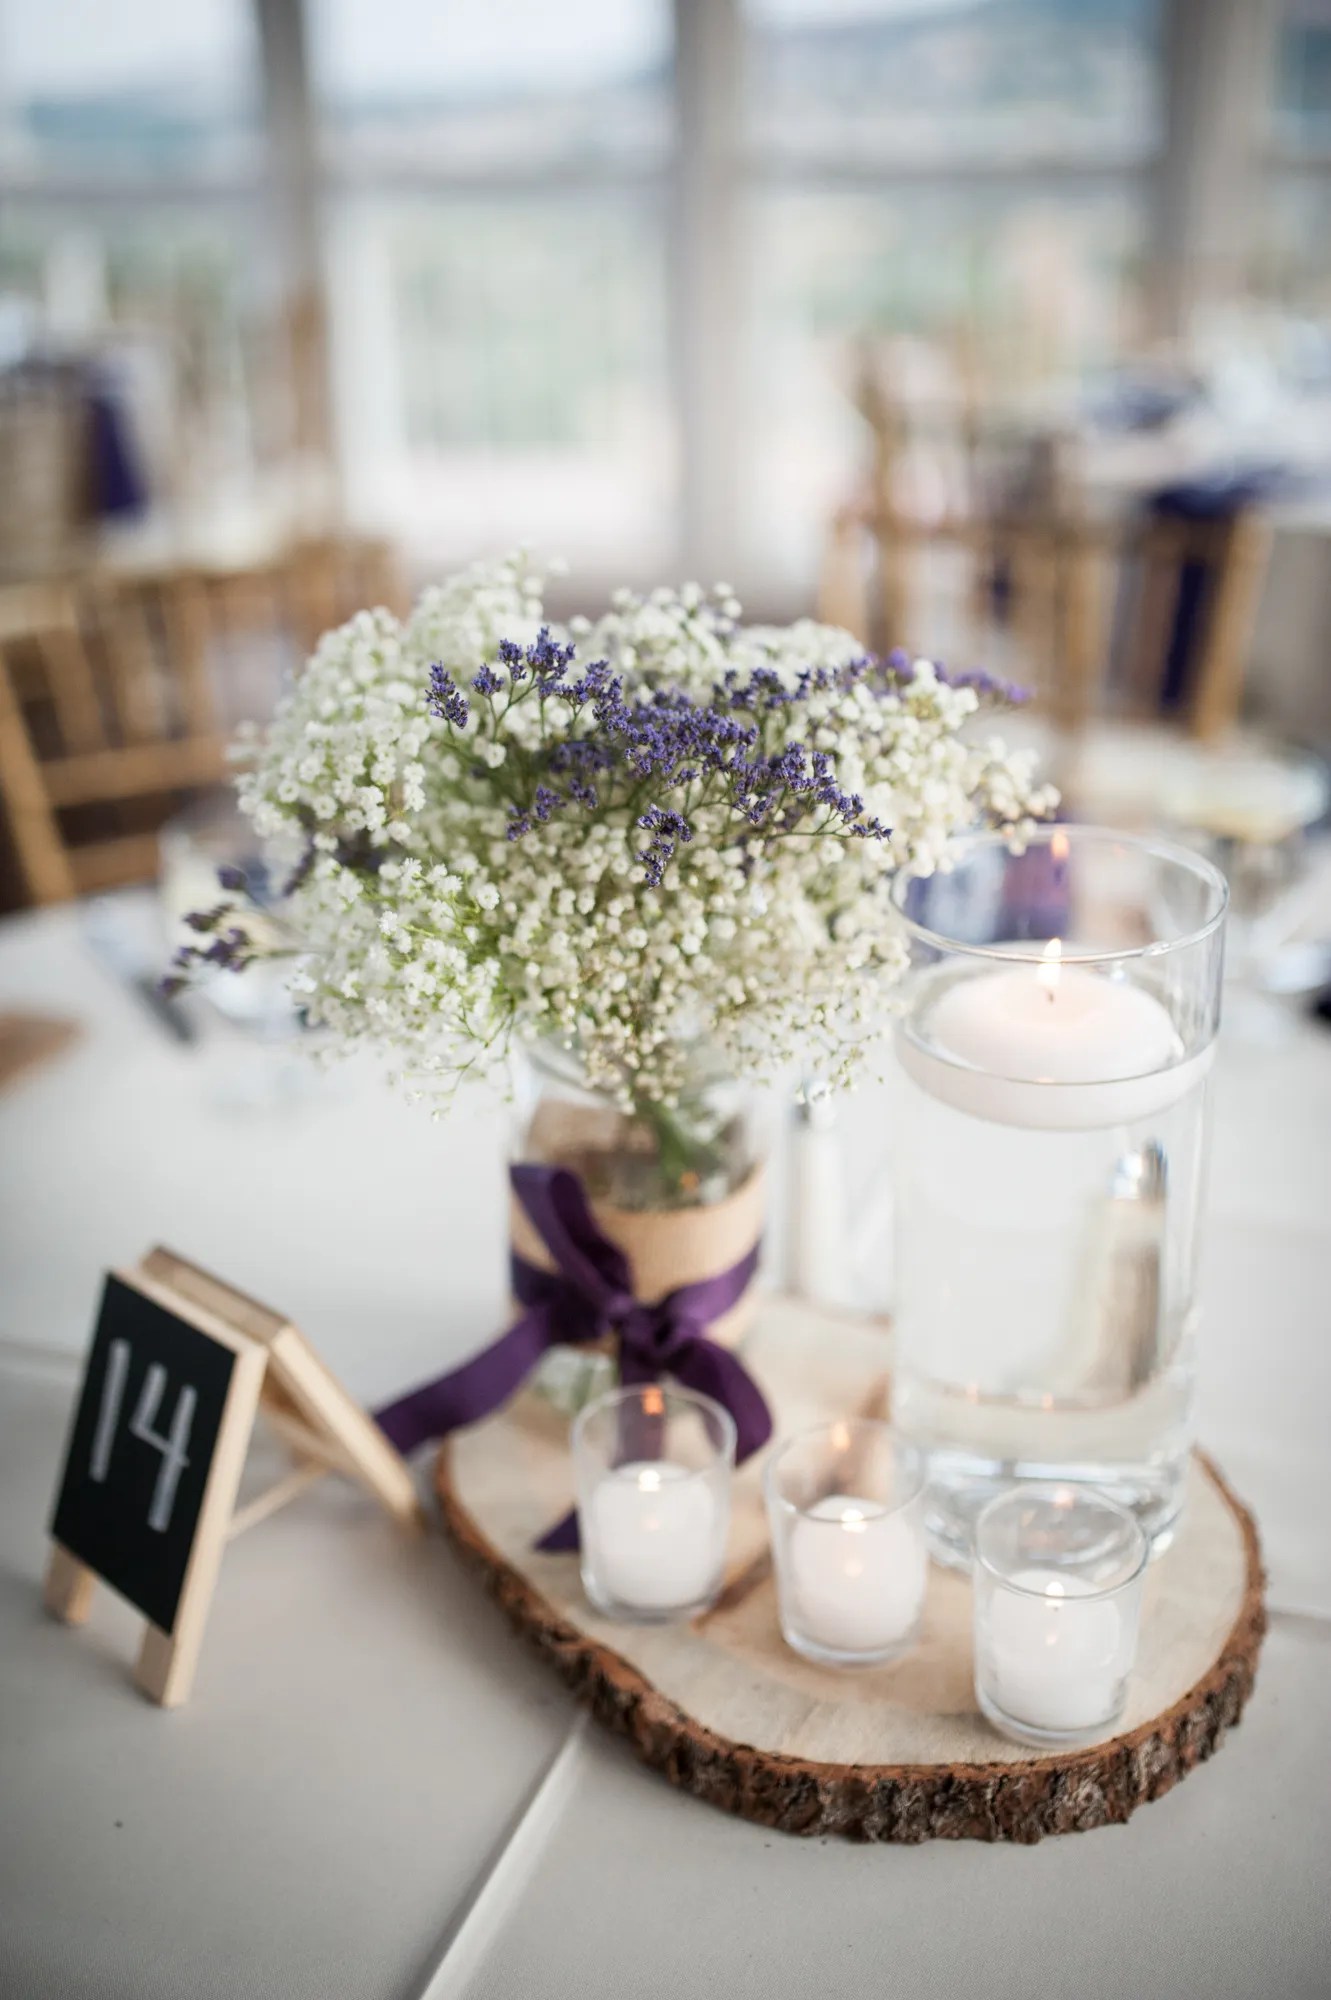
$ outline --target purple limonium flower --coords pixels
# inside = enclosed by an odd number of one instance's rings
[[[1032,699],[1032,690],[980,669],[970,669],[955,673],[950,673],[941,661],[933,663],[935,677],[939,683],[955,688],[971,688],[981,697],[1012,706],[1020,706]],[[885,663],[887,669],[898,683],[909,686],[916,678],[915,665],[907,653],[898,647],[889,654]]]
[[[192,930],[211,939],[207,946],[188,944],[180,946],[172,960],[172,969],[159,985],[165,997],[171,997],[187,984],[189,975],[198,968],[210,966],[232,971],[243,971],[257,955],[253,941],[242,926],[232,923],[222,927],[225,920],[235,914],[232,906],[222,905],[210,911],[192,913],[184,919]]]
[[[685,818],[675,811],[654,805],[638,818],[638,826],[653,833],[654,839],[644,851],[643,860],[647,881],[654,887],[661,885],[668,863],[673,859],[679,844],[687,844],[693,840],[693,830]]]
[[[938,678],[954,688],[972,688],[981,696],[1012,706],[1020,706],[1032,699],[1032,692],[1029,688],[1007,681],[984,670],[974,668],[951,676],[939,668]]]
[[[530,683],[542,699],[542,737],[510,769],[505,838],[515,843],[571,807],[591,812],[628,804],[633,825],[652,836],[640,855],[648,883],[659,887],[680,849],[695,837],[691,807],[726,805],[735,816],[735,837],[762,844],[766,839],[833,834],[882,842],[892,830],[867,812],[862,797],[839,786],[831,754],[787,737],[790,722],[812,695],[847,693],[864,684],[886,700],[917,678],[912,658],[900,650],[880,659],[866,654],[841,665],[808,667],[793,678],[764,663],[743,671],[731,668],[704,692],[647,684],[626,695],[624,682],[603,659],[575,674],[575,645],[557,642],[545,625],[529,645],[505,638],[497,646],[495,664],[480,666],[469,687],[484,698]],[[430,707],[457,728],[470,716],[466,698],[452,677],[437,663],[431,672]],[[991,699],[1021,701],[1024,693],[985,673],[972,671],[951,681]],[[488,766],[481,759],[469,768],[476,781],[488,781]]]
[[[433,714],[458,729],[465,729],[470,715],[470,707],[450,673],[439,662],[435,662],[430,669],[427,705]]]
[[[318,855],[312,839],[307,845],[298,862],[283,886],[282,896],[289,896],[295,893],[309,877],[314,867]]]
[[[575,646],[571,643],[561,646],[553,638],[548,626],[542,626],[535,641],[524,650],[517,642],[507,639],[501,640],[498,649],[499,660],[508,670],[510,681],[515,686],[530,677],[543,685],[547,692],[553,690],[575,657]]]

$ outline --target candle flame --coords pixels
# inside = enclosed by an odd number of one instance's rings
[[[848,1531],[854,1533],[863,1533],[865,1529],[865,1517],[863,1511],[856,1507],[847,1507],[843,1511],[841,1519],[843,1527]]]
[[[637,1484],[640,1491],[651,1492],[660,1490],[661,1484],[661,1475],[658,1469],[652,1468],[645,1468],[638,1473]]]
[[[645,1388],[643,1392],[642,1405],[645,1414],[654,1417],[663,1416],[665,1408],[663,1393],[659,1386],[652,1385]]]
[[[1066,862],[1070,849],[1067,835],[1061,828],[1054,831],[1050,840],[1050,853],[1054,861],[1059,864]]]
[[[1040,964],[1036,967],[1035,977],[1051,1002],[1055,997],[1061,977],[1061,939],[1052,937],[1044,947]]]

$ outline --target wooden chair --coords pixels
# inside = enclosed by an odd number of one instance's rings
[[[397,600],[388,551],[379,543],[325,542],[299,546],[270,563],[243,569],[194,569],[92,577],[0,592],[0,790],[27,896],[40,904],[155,876],[158,828],[190,793],[226,780],[226,741],[237,718],[227,690],[246,654],[259,657],[260,671],[245,690],[242,706],[259,713],[273,700],[282,672],[295,669],[321,632],[364,604]]]
[[[1206,742],[1224,736],[1239,719],[1245,666],[1269,554],[1270,532],[1260,515],[1247,511],[1222,520],[1191,522],[1153,516],[1116,524],[1089,521],[1083,514],[1014,513],[920,524],[879,501],[842,507],[831,526],[819,596],[820,615],[878,648],[933,652],[938,645],[919,585],[923,554],[944,547],[964,557],[958,588],[965,660],[955,664],[989,666],[1035,687],[1045,712],[1063,732],[1076,735],[1104,714],[1167,725]],[[1174,658],[1185,592],[1192,605],[1187,660]]]
[[[1238,720],[1245,666],[1269,552],[1267,524],[1253,511],[1197,522],[1155,513],[1115,524],[1091,519],[1079,477],[1076,440],[1055,430],[1039,436],[982,406],[967,370],[957,370],[957,392],[931,413],[895,383],[880,351],[869,345],[860,354],[853,396],[868,431],[865,490],[836,513],[829,533],[819,594],[820,614],[882,651],[897,646],[944,655],[954,664],[986,666],[1036,687],[1044,713],[1073,738],[1102,713],[1167,725],[1208,742],[1224,735]],[[947,453],[964,439],[965,479],[944,481],[945,504],[926,518],[903,476],[907,451],[932,422]],[[951,604],[928,603],[928,566],[945,551],[944,585]]]

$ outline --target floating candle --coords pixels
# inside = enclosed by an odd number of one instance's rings
[[[1085,1129],[1135,1121],[1176,1101],[1209,1064],[1212,1049],[1183,1061],[1183,1045],[1165,1006],[1144,987],[1087,966],[1062,963],[1060,941],[1054,939],[1038,962],[1013,963],[951,979],[923,996],[898,1036],[898,1055],[907,1074],[932,1095],[956,1108],[998,1123],[1055,1129]]]

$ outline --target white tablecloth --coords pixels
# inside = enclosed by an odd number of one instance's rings
[[[227,1108],[247,1056],[219,1029],[193,1049],[172,1044],[84,946],[76,912],[53,910],[0,925],[0,1005],[78,1016],[86,1033],[65,1055],[0,1092],[0,1987],[6,2000],[389,1996],[498,1995],[903,1995],[1306,1996],[1331,1993],[1331,1587],[1328,1413],[1331,1409],[1331,1035],[1304,1024],[1284,1048],[1222,1056],[1207,1259],[1202,1436],[1261,1522],[1271,1576],[1272,1627],[1250,1711],[1216,1763],[1123,1827],[1017,1850],[964,1844],[903,1850],[798,1842],[720,1816],[638,1769],[520,1649],[435,1536],[408,1545],[353,1492],[328,1480],[227,1552],[191,1704],[164,1715],[128,1686],[138,1620],[104,1591],[84,1632],[62,1631],[38,1609],[47,1513],[101,1269],[163,1240],[294,1316],[356,1393],[372,1402],[466,1351],[498,1327],[503,1297],[502,1114],[478,1093],[437,1124],[397,1100],[369,1069],[344,1069],[269,1111]],[[847,1107],[843,1131],[852,1211],[867,1200],[883,1142],[884,1104],[871,1090]]]

